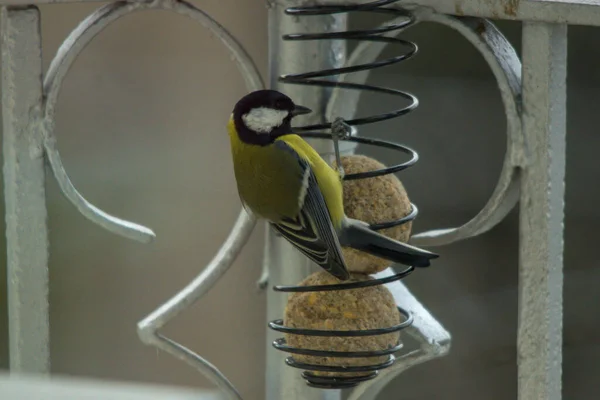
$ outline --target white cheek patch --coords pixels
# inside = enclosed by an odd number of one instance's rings
[[[275,128],[280,126],[288,115],[288,111],[272,109],[270,108],[260,107],[252,109],[249,113],[243,115],[242,119],[248,128],[255,132],[268,134]]]

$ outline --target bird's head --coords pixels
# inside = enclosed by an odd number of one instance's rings
[[[277,137],[291,133],[291,121],[294,116],[310,113],[312,111],[305,107],[297,105],[287,96],[275,90],[259,90],[250,93],[239,100],[235,106],[233,112],[233,118],[236,130],[240,139],[245,143],[259,145],[266,145],[272,143]]]

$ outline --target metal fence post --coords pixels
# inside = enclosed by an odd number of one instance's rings
[[[279,75],[284,74],[308,72],[322,69],[342,66],[345,61],[345,43],[341,41],[312,41],[284,42],[281,36],[288,33],[309,32],[322,32],[345,29],[347,15],[298,17],[285,16],[284,11],[287,7],[308,3],[302,0],[283,1],[270,2],[269,19],[269,65],[270,87],[282,91],[294,99],[297,103],[311,108],[314,112],[297,124],[322,122],[332,89],[300,85],[282,84],[277,81]],[[278,336],[277,332],[267,329],[266,400],[340,400],[340,390],[321,390],[312,388],[306,385],[300,375],[301,371],[284,365],[286,355],[273,349],[271,344]],[[269,286],[285,284],[296,285],[314,270],[307,258],[282,239],[275,236],[270,230],[266,233],[265,260],[269,269]],[[274,292],[269,287],[267,297],[267,317],[269,321],[283,317],[287,294]],[[331,143],[310,142],[318,152],[324,153],[331,152]]]
[[[40,22],[39,10],[35,6],[23,7],[3,7],[1,23],[2,53],[2,107],[3,119],[4,183],[6,210],[6,229],[7,251],[10,368],[12,372],[49,373],[48,256],[47,212],[45,201],[45,179],[43,141],[41,128],[42,73]]]
[[[523,129],[528,139],[530,162],[523,174],[520,210],[520,253],[518,355],[518,398],[524,400],[542,399],[551,400],[561,400],[562,356],[563,240],[565,155],[566,139],[566,97],[567,25],[527,22],[523,25]]]

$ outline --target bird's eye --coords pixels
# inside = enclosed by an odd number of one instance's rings
[[[284,104],[282,100],[276,100],[275,104],[275,108],[280,109],[284,108]]]

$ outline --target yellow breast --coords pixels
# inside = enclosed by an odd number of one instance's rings
[[[300,210],[300,199],[302,188],[298,183],[296,172],[298,164],[280,150],[271,145],[261,146],[246,144],[239,139],[232,119],[230,119],[228,125],[234,169],[239,193],[243,202],[258,216],[277,223],[283,217],[294,218]],[[327,205],[334,227],[339,228],[344,215],[342,184],[337,172],[328,165],[309,144],[297,135],[287,135],[277,139],[287,143],[311,166]]]

